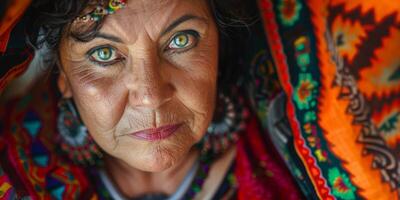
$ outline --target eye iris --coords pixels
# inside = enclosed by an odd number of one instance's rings
[[[188,43],[189,39],[187,35],[183,34],[181,34],[177,35],[174,39],[174,42],[176,46],[181,47],[185,47]]]
[[[103,48],[97,51],[97,53],[98,57],[102,60],[107,60],[111,58],[112,54],[112,52],[110,48]]]

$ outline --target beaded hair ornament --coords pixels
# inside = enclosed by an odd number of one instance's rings
[[[104,16],[112,14],[126,6],[126,1],[128,0],[109,0],[108,4],[104,6],[105,5],[99,5],[91,12],[85,15],[79,17],[76,19],[82,22],[91,21],[98,21],[104,17]]]

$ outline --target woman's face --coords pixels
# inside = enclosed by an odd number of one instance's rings
[[[94,39],[88,42],[80,42],[64,33],[59,50],[62,72],[59,79],[59,88],[66,98],[73,97],[83,121],[93,138],[105,152],[135,168],[146,171],[161,171],[170,167],[185,157],[191,147],[202,138],[211,120],[215,102],[218,55],[218,33],[206,0],[130,0],[124,8],[106,17],[102,27]]]

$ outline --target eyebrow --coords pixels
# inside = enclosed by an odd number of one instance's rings
[[[161,32],[161,35],[164,35],[171,31],[179,25],[183,23],[184,22],[191,20],[198,20],[205,21],[205,19],[204,18],[193,15],[186,14],[177,19],[173,22],[166,28]],[[96,38],[101,38],[105,39],[119,43],[122,43],[123,41],[122,39],[116,36],[109,34],[101,32],[97,32],[99,33],[96,33],[93,39]]]
[[[175,28],[182,23],[186,21],[193,20],[193,19],[198,20],[205,21],[205,19],[201,17],[200,17],[193,15],[188,14],[184,15],[177,19],[173,22],[163,31],[162,31],[161,35],[165,35],[166,34]]]
[[[96,33],[94,38],[101,38],[105,39],[119,43],[122,43],[122,39],[116,36],[105,33],[99,32],[97,33]]]

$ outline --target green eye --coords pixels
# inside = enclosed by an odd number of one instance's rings
[[[88,53],[91,61],[101,65],[109,65],[119,61],[119,57],[118,57],[115,49],[111,47],[106,46],[104,47],[99,47],[92,50]]]
[[[97,55],[97,56],[100,60],[107,61],[111,58],[113,54],[113,50],[110,48],[102,48],[96,51]]]
[[[186,50],[196,45],[199,37],[199,33],[193,30],[185,30],[187,31],[183,31],[179,32],[172,37],[168,46],[168,49],[175,49],[179,50],[180,49],[184,49]]]
[[[186,34],[181,33],[177,35],[173,38],[173,42],[176,47],[183,48],[189,43],[189,36]]]

